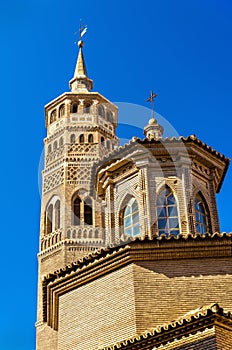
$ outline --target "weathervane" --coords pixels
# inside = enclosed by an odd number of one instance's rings
[[[154,100],[158,95],[151,90],[150,95],[149,99],[148,97],[146,101],[146,102],[150,102],[151,103],[152,113],[152,118],[154,118]]]
[[[82,26],[82,20],[80,19],[79,34],[79,40],[77,44],[80,48],[84,46],[84,44],[82,40],[82,38],[86,32],[87,30],[87,25]],[[74,33],[77,34],[77,33],[78,32]]]

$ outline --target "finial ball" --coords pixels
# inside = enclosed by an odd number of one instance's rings
[[[78,47],[81,48],[84,46],[84,42],[81,40],[79,40],[78,43]]]

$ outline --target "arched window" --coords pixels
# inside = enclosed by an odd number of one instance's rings
[[[113,121],[113,115],[111,111],[107,111],[106,117],[107,121],[108,121],[112,123]]]
[[[124,211],[123,219],[124,233],[125,234],[131,236],[136,236],[140,234],[139,219],[139,214],[138,203],[136,199],[135,198],[131,198],[128,203]]]
[[[90,113],[91,104],[90,103],[86,103],[84,106],[84,113]]]
[[[89,143],[93,143],[93,134],[89,134],[88,137],[88,141]]]
[[[60,200],[57,200],[55,204],[55,230],[56,230],[60,228]]]
[[[103,146],[105,141],[104,137],[101,137],[101,143]]]
[[[75,134],[71,134],[70,139],[70,143],[73,144],[75,143]]]
[[[207,232],[209,232],[210,228],[209,211],[206,203],[203,197],[198,193],[196,196],[194,203],[195,210],[196,228],[197,232],[203,234],[204,234]]]
[[[79,137],[79,141],[82,145],[84,142],[84,134],[81,134]]]
[[[77,113],[78,107],[78,103],[74,102],[76,103],[72,103],[71,108],[71,113]]]
[[[81,199],[78,197],[76,197],[73,202],[73,225],[80,225],[80,215]]]
[[[178,210],[176,201],[174,196],[172,192],[168,186],[166,186],[159,194],[158,198],[157,199],[157,209],[158,225],[158,229],[159,235],[164,234],[168,235],[171,234],[178,235],[179,233],[179,227]]]
[[[104,109],[100,104],[98,107],[98,114],[102,117],[104,117]]]
[[[57,150],[57,145],[58,147],[57,142],[56,140],[53,145],[53,149],[54,151]]]
[[[65,105],[64,104],[60,106],[59,111],[59,118],[63,117],[65,113]]]
[[[51,153],[52,149],[51,143],[49,146],[48,144],[48,153]]]
[[[46,234],[48,234],[52,232],[52,228],[53,216],[53,206],[54,205],[50,204],[47,209],[46,214]]]
[[[50,123],[54,123],[52,122],[56,121],[56,110],[54,110],[51,112]]]
[[[59,146],[62,147],[63,145],[63,140],[62,136],[59,140]]]
[[[85,224],[92,225],[93,222],[92,217],[92,200],[89,198],[87,198],[84,202],[84,220]]]

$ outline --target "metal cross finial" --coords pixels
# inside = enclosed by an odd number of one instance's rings
[[[158,95],[151,90],[150,95],[149,99],[148,97],[146,101],[146,102],[150,102],[151,103],[152,111],[152,118],[154,118],[154,100]]]

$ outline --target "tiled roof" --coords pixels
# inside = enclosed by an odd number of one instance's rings
[[[212,234],[207,233],[203,235],[199,233],[194,235],[190,234],[187,236],[181,234],[177,235],[171,235],[167,236],[164,234],[157,237],[150,238],[146,237],[131,237],[126,241],[122,242],[116,246],[109,246],[95,251],[87,255],[80,259],[75,262],[68,265],[63,268],[56,271],[52,274],[48,274],[44,279],[47,283],[53,281],[58,278],[63,277],[80,268],[91,264],[98,260],[103,259],[117,253],[121,251],[125,251],[130,249],[131,245],[141,242],[146,242],[159,241],[157,242],[166,241],[186,241],[203,240],[207,238],[211,239],[218,238],[232,238],[232,232],[228,233],[224,232],[220,233],[216,232]]]
[[[148,339],[154,338],[158,336],[157,343],[161,343],[162,335],[165,337],[162,342],[162,344],[166,344],[164,343],[169,341],[165,335],[168,333],[175,338],[175,333],[169,332],[178,328],[183,327],[192,323],[197,320],[199,320],[208,316],[217,315],[222,316],[232,321],[232,316],[231,312],[226,312],[215,303],[196,309],[187,313],[183,316],[174,321],[155,327],[145,331],[140,334],[122,341],[103,348],[102,350],[111,350],[127,348],[130,344],[137,345],[135,344]],[[156,346],[155,339],[154,342],[151,346],[152,349]],[[179,332],[178,337],[181,336]],[[231,325],[232,328],[232,322]]]

